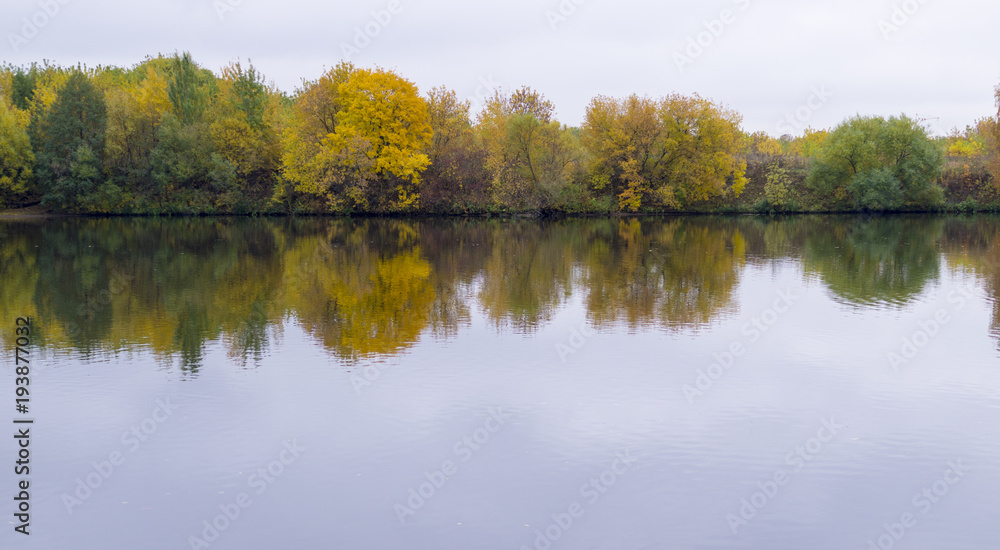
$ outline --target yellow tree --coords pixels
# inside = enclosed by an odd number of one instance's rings
[[[649,98],[633,95],[623,100],[602,96],[593,99],[588,109],[583,129],[583,144],[591,152],[591,184],[597,192],[607,191],[617,198],[622,210],[637,210],[649,189],[651,174],[650,167],[661,154],[663,126],[660,122],[656,103]]]
[[[59,91],[67,81],[71,73],[68,71],[57,67],[48,65],[39,71],[35,77],[35,86],[29,108],[32,120],[43,116],[56,100]]]
[[[378,212],[410,210],[417,205],[421,175],[430,161],[423,151],[430,143],[432,135],[426,102],[420,97],[416,85],[390,71],[379,69],[355,69],[351,64],[341,63],[317,81],[308,83],[297,99],[294,116],[285,138],[284,168],[286,177],[295,183],[298,190],[326,197],[333,209],[353,209]]]
[[[636,211],[643,207],[662,208],[676,208],[731,192],[738,195],[746,184],[746,162],[741,154],[744,138],[740,127],[741,117],[736,113],[697,96],[687,97],[675,94],[657,101],[633,95],[621,100],[602,96],[593,100],[588,110],[583,128],[584,142],[592,157],[591,180],[596,191],[605,190],[616,198],[621,210]]]
[[[983,140],[976,129],[968,126],[964,133],[959,132],[957,128],[953,129],[944,140],[947,157],[971,158],[978,157],[985,153],[985,149]]]
[[[348,158],[346,151],[336,151],[327,145],[328,137],[334,134],[337,128],[337,115],[341,108],[339,87],[355,69],[349,62],[341,62],[318,79],[304,84],[303,88],[297,91],[289,122],[283,132],[282,170],[286,179],[298,192],[324,197],[333,210],[345,209],[345,189],[357,186],[362,171],[356,165],[367,161],[367,156]]]
[[[767,160],[771,157],[782,155],[782,143],[765,132],[759,131],[748,136],[748,156],[754,156],[758,160]]]
[[[747,181],[745,177],[746,162],[737,154],[742,147],[741,115],[734,111],[715,104],[696,95],[689,97],[673,94],[662,101],[660,110],[665,129],[666,143],[661,184],[653,193],[663,198],[670,196],[676,197],[682,204],[705,200],[731,191],[738,196],[742,191]]]
[[[379,209],[406,210],[416,206],[421,173],[428,167],[429,159],[423,151],[431,141],[432,134],[426,101],[421,97],[415,84],[389,71],[378,69],[358,69],[339,87],[344,108],[339,115],[345,147],[355,136],[365,140],[371,148],[370,154],[374,160],[374,172],[382,186],[371,199],[379,202]]]
[[[13,96],[13,81],[14,75],[12,67],[0,67],[0,102],[6,102],[9,106],[12,102]]]
[[[803,136],[795,138],[791,144],[790,151],[793,155],[804,157],[812,157],[817,155],[821,149],[824,142],[830,132],[827,130],[817,130],[810,128],[805,128]]]
[[[491,179],[491,193],[493,202],[504,207],[518,209],[535,209],[551,204],[566,184],[576,164],[570,131],[554,120],[554,106],[539,93],[526,86],[510,94],[497,91],[479,115],[478,128],[486,154],[486,167]]]
[[[152,63],[145,63],[136,69],[139,81],[119,88],[111,88],[106,91],[107,115],[107,126],[105,136],[105,168],[111,179],[128,192],[140,194],[150,194],[151,154],[157,143],[157,132],[163,116],[170,108],[166,80],[154,67]]]
[[[28,121],[27,113],[8,105],[6,97],[0,97],[0,207],[6,206],[25,194],[28,190],[28,183],[32,178],[35,159],[27,131]]]

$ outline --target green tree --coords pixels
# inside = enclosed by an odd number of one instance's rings
[[[12,76],[11,97],[14,106],[21,110],[25,110],[29,109],[34,97],[37,76],[39,72],[37,66],[33,64],[30,68],[26,70],[20,68],[14,71]]]
[[[187,212],[213,212],[217,210],[215,197],[232,189],[235,179],[235,167],[217,152],[211,136],[211,123],[217,115],[212,103],[216,99],[218,86],[212,73],[198,67],[186,51],[170,60],[170,77],[167,83],[167,94],[172,110],[164,114],[157,131],[157,144],[151,155],[152,178],[156,186],[156,197],[159,210]]]
[[[943,161],[941,151],[928,136],[926,130],[913,120],[904,115],[887,119],[879,117],[855,117],[836,127],[823,142],[808,177],[809,185],[819,194],[835,204],[845,204],[855,208],[870,210],[889,210],[937,206],[943,199],[943,191],[935,183]]]
[[[245,70],[239,62],[235,62],[224,68],[222,73],[223,79],[230,87],[226,99],[234,110],[241,114],[251,128],[262,131],[265,127],[265,116],[268,106],[268,98],[269,92],[262,76],[251,63]]]
[[[100,180],[106,121],[106,110],[103,93],[95,87],[88,76],[77,70],[71,74],[63,87],[59,89],[52,107],[31,127],[32,142],[37,152],[36,172],[43,195],[42,203],[59,210],[78,212],[83,209],[86,196],[96,191],[95,184]]]
[[[199,68],[188,52],[174,56],[171,65],[172,74],[168,84],[168,95],[173,108],[173,114],[186,124],[191,124],[202,119],[206,109],[209,105],[211,85],[215,82],[211,73]]]
[[[209,129],[215,150],[232,167],[235,174],[232,185],[219,196],[217,202],[224,209],[237,212],[262,209],[266,200],[272,197],[277,182],[281,151],[277,118],[278,112],[277,101],[264,83],[263,77],[251,64],[245,69],[238,61],[224,68],[219,83],[219,92],[215,105],[216,117]]]
[[[207,126],[203,124],[185,124],[173,114],[166,113],[158,130],[158,144],[152,154],[152,175],[157,187],[157,199],[161,211],[206,212],[215,210],[213,195],[231,188],[234,184],[235,170],[231,164],[215,152]]]

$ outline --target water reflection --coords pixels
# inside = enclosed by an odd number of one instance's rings
[[[842,219],[820,218],[811,223],[802,249],[806,271],[818,274],[838,298],[851,304],[862,305],[883,302],[901,305],[911,300],[939,275],[939,261],[938,250],[945,221],[938,218],[920,219],[892,217],[888,218],[857,218],[850,221]]]
[[[990,332],[1000,343],[1000,241],[997,237],[1000,224],[996,218],[971,217],[955,220],[946,226],[942,247],[943,253],[949,264],[957,269],[968,271],[982,280],[987,293],[992,302],[993,312]]]
[[[577,262],[584,266],[586,275],[581,279],[580,290],[587,292],[587,306],[591,319],[599,325],[623,322],[631,326],[652,324],[670,328],[695,327],[708,324],[715,318],[735,310],[732,296],[746,259],[746,242],[741,225],[730,220],[710,220],[700,219],[641,221],[633,219],[615,222],[604,232],[592,232]]]
[[[258,362],[287,322],[297,323],[336,357],[346,359],[399,353],[426,336],[451,338],[479,312],[499,330],[532,332],[547,324],[568,300],[580,297],[592,324],[692,331],[736,313],[735,293],[746,267],[791,261],[821,281],[838,300],[853,307],[897,307],[909,303],[939,278],[942,267],[970,272],[994,298],[1000,291],[1000,222],[995,218],[890,217],[816,217],[780,219],[726,218],[618,219],[504,222],[492,220],[168,219],[82,219],[4,222],[0,227],[0,309],[5,319],[31,314],[40,320],[35,342],[57,350],[70,350],[85,356],[144,346],[162,357],[177,358],[185,370],[196,373],[211,341],[221,342],[234,362]],[[1000,307],[995,299],[992,335],[1000,339]]]

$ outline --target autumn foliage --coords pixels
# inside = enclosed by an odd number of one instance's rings
[[[235,214],[304,213],[383,214],[427,213],[470,214],[870,210],[921,210],[959,203],[974,210],[1000,198],[1000,116],[942,138],[931,138],[920,124],[905,117],[858,117],[830,130],[808,129],[799,137],[744,132],[740,113],[699,95],[594,97],[579,128],[560,123],[553,102],[531,87],[494,91],[478,113],[452,90],[440,86],[422,93],[413,82],[391,70],[341,62],[290,94],[279,91],[251,63],[233,62],[214,74],[185,54],[151,57],[132,67],[0,66],[0,208],[40,203],[55,211],[102,214]]]
[[[674,209],[729,193],[738,196],[746,183],[745,175],[746,163],[739,155],[743,137],[740,127],[741,117],[733,111],[696,96],[688,97],[675,94],[658,100],[634,96],[621,100],[602,96],[594,99],[588,109],[584,129],[584,143],[593,154],[591,174],[594,187],[608,192],[617,199],[619,208],[626,211],[637,211],[644,206]]]

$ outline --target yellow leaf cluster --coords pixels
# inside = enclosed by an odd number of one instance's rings
[[[419,196],[420,175],[431,162],[424,150],[431,144],[432,134],[427,105],[414,84],[390,71],[379,69],[357,69],[343,62],[314,83],[309,83],[299,96],[292,121],[285,135],[284,167],[286,176],[302,191],[326,196],[331,204],[391,211],[403,211],[415,207]],[[385,204],[372,204],[387,198],[374,191],[392,189]]]
[[[746,184],[746,163],[736,154],[743,148],[743,136],[739,126],[742,119],[737,113],[696,96],[688,97],[675,94],[658,100],[634,95],[624,99],[599,96],[590,103],[583,129],[583,141],[592,154],[591,180],[610,185],[622,210],[636,211],[643,207],[675,208],[730,192],[739,195]]]

